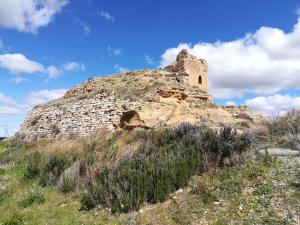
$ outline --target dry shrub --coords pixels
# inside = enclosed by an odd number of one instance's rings
[[[91,176],[91,169],[87,162],[84,160],[78,160],[70,167],[63,172],[59,179],[57,186],[59,190],[65,193],[73,191],[77,192],[81,190],[84,186],[85,187]]]
[[[275,117],[269,122],[268,127],[269,132],[270,136],[269,135],[270,142],[277,146],[281,147],[285,147],[295,149],[300,149],[300,110],[297,110],[293,109],[284,115]]]
[[[29,154],[33,152],[38,152],[46,156],[61,154],[72,155],[82,155],[89,151],[95,151],[98,149],[100,149],[104,142],[107,141],[111,134],[104,130],[98,130],[100,131],[89,136],[83,137],[78,137],[75,139],[64,138],[54,139],[43,139],[38,141],[32,146],[28,152]],[[89,148],[93,145],[93,149]]]
[[[268,124],[267,123],[263,123],[261,124],[257,124],[257,125],[252,127],[251,129],[254,135],[255,139],[255,140],[260,141],[267,141],[269,138],[270,133],[269,132]]]

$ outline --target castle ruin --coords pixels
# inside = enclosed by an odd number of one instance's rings
[[[199,89],[205,92],[208,92],[208,66],[205,60],[203,59],[199,59],[196,57],[188,53],[187,49],[183,49],[177,56],[176,61],[172,64],[164,68],[165,70],[170,72],[176,75],[176,79],[180,82],[182,82],[191,86],[199,87]]]
[[[208,94],[208,81],[207,64],[205,60],[196,58],[188,53],[187,50],[182,50],[178,55],[175,62],[164,68],[156,70],[149,70],[133,71],[112,76],[106,76],[91,78],[85,83],[79,85],[67,91],[63,97],[45,104],[34,107],[28,114],[20,129],[16,136],[26,141],[37,140],[41,138],[48,138],[78,136],[85,136],[104,129],[111,132],[119,129],[130,130],[137,128],[146,129],[160,127],[175,126],[183,122],[198,123],[205,121],[210,124],[215,125],[226,123],[236,123],[246,120],[238,114],[249,114],[250,122],[253,123],[251,112],[246,108],[228,108],[215,105],[210,94]]]

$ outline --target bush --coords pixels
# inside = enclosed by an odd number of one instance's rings
[[[44,194],[42,190],[41,189],[37,187],[33,187],[26,193],[25,194],[18,203],[20,207],[25,208],[26,208],[35,203],[39,204],[44,202],[45,200]]]
[[[84,160],[80,160],[75,162],[72,166],[65,170],[60,177],[57,185],[58,189],[64,193],[67,193],[73,191],[77,189],[80,189],[86,185],[87,181],[87,180],[90,176],[90,170],[88,165],[86,161]]]
[[[13,215],[4,221],[3,225],[23,225],[24,223],[24,219],[21,215],[17,214],[13,214]]]
[[[7,187],[3,186],[0,186],[0,202],[5,199],[6,195],[8,191],[7,192]]]
[[[40,184],[43,186],[48,186],[56,184],[58,182],[59,178],[66,168],[68,168],[74,160],[72,157],[69,157],[65,155],[54,155],[47,158],[40,153],[39,152],[35,152],[27,157],[26,161],[26,165],[24,173],[24,177],[30,179],[35,178],[39,178]]]
[[[49,157],[46,162],[42,167],[42,170],[40,176],[40,184],[43,186],[48,186],[56,184],[60,176],[64,171],[64,170],[70,166],[73,159],[71,159],[64,155],[55,155]]]
[[[41,165],[42,157],[40,153],[38,152],[36,152],[28,156],[26,166],[24,173],[24,176],[27,178],[31,179],[39,176],[41,172]]]
[[[1,168],[0,169],[0,175],[4,175],[5,174],[5,170]]]
[[[268,128],[270,136],[270,138],[269,136],[271,142],[275,142],[276,145],[280,147],[296,149],[300,149],[300,110],[292,110],[282,116],[278,116],[272,119],[268,124]]]
[[[251,142],[251,138],[247,133],[239,134],[234,130],[230,128],[223,128],[218,131],[214,131],[208,128],[186,124],[182,124],[176,129],[168,129],[164,131],[151,131],[139,136],[144,138],[144,145],[130,158],[126,157],[116,164],[108,167],[101,168],[97,174],[94,181],[90,181],[86,192],[81,201],[82,209],[90,209],[98,205],[110,207],[113,213],[118,212],[128,212],[134,210],[138,210],[144,202],[153,203],[165,201],[170,193],[182,187],[186,186],[189,180],[192,175],[220,167],[224,167],[224,158],[230,160],[233,154],[240,154],[250,148]]]

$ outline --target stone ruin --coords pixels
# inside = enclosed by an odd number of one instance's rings
[[[164,68],[167,71],[171,72],[173,77],[174,75],[176,79],[179,82],[185,83],[191,86],[194,86],[205,92],[208,92],[208,67],[207,62],[203,59],[199,59],[193,55],[189,54],[187,50],[183,49],[177,56],[176,61],[172,64]]]
[[[199,59],[189,54],[186,50],[182,50],[178,55],[176,61],[172,64],[164,68],[157,70],[134,71],[114,76],[94,78],[88,80],[87,82],[69,90],[62,98],[46,104],[37,106],[30,111],[16,136],[26,141],[33,141],[42,138],[84,136],[89,135],[104,129],[110,132],[121,129],[126,130],[132,130],[138,128],[146,129],[158,127],[174,126],[184,122],[196,123],[207,121],[213,124],[218,124],[226,122],[230,123],[232,122],[237,123],[243,120],[239,117],[239,113],[246,113],[251,114],[249,110],[236,107],[236,110],[218,106],[214,104],[211,96],[207,93],[208,89],[208,83],[207,64],[205,60]],[[131,88],[145,84],[139,91],[145,91],[141,98],[136,99],[130,97],[125,99],[120,96],[120,88],[129,84],[124,82],[130,78]],[[117,89],[108,89],[117,83],[120,83]],[[253,122],[255,117],[249,116],[248,122]],[[104,84],[105,79],[106,88],[102,88]]]

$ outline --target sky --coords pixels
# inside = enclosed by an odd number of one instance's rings
[[[0,136],[6,135],[6,129],[10,135],[17,131],[29,110],[36,105],[61,97],[68,89],[92,77],[145,68],[154,69],[165,66],[172,62],[181,49],[186,48],[193,54],[208,61],[209,69],[209,89],[218,104],[227,105],[246,105],[268,116],[274,116],[290,109],[300,107],[300,0],[212,0],[208,1],[200,0],[66,0],[0,0]]]

